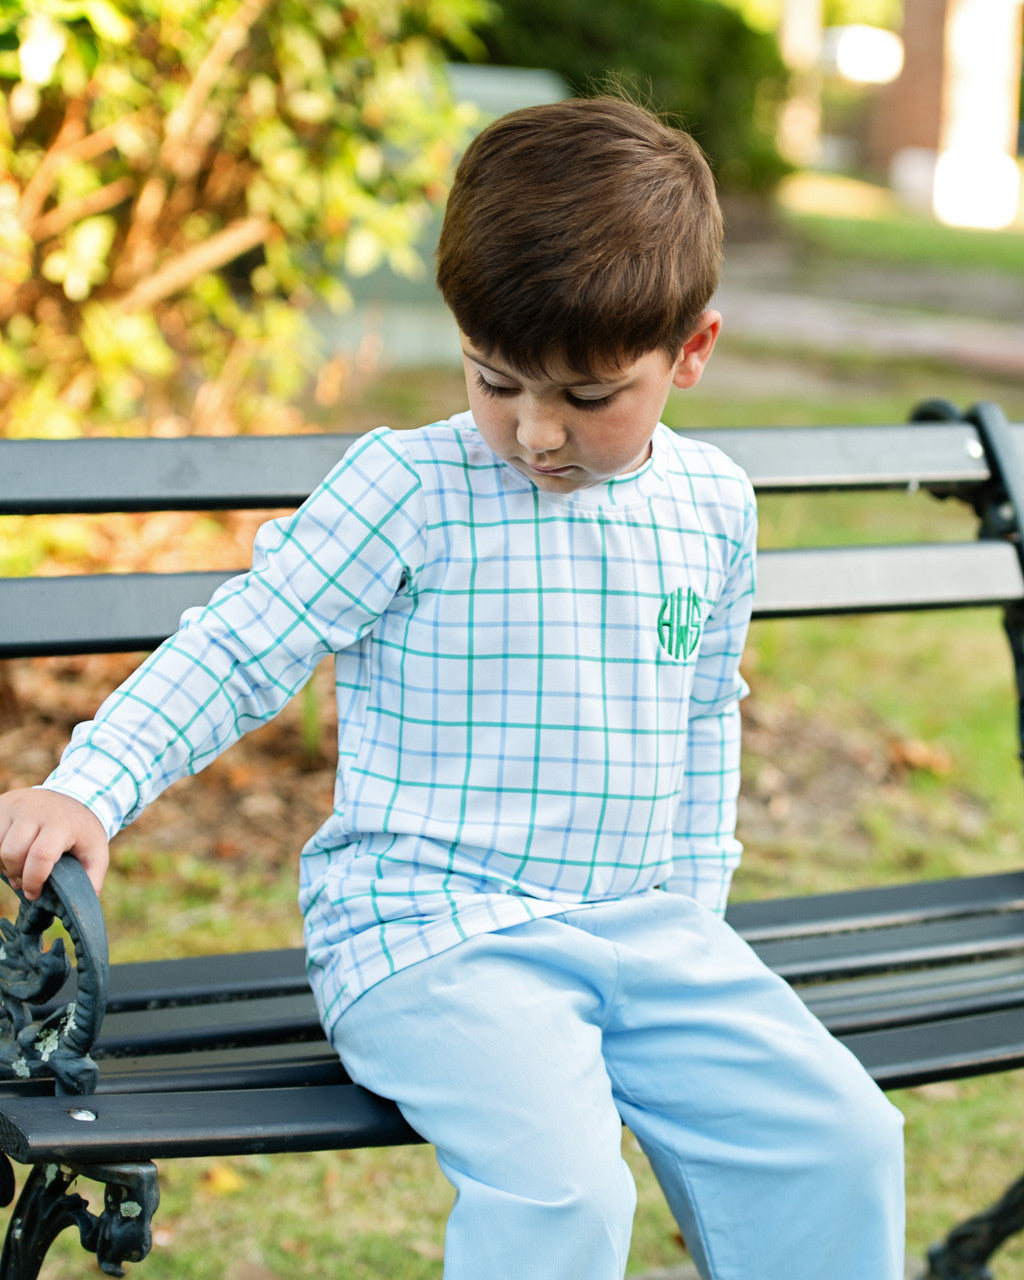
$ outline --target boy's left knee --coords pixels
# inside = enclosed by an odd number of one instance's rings
[[[903,1116],[866,1073],[833,1106],[820,1138],[823,1154],[833,1167],[842,1168],[848,1176],[855,1176],[858,1172],[868,1179],[892,1177],[903,1179]]]

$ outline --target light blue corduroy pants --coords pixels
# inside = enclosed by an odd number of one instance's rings
[[[413,1127],[436,1147],[439,1164],[458,1192],[446,1236],[444,1280],[623,1280],[636,1194],[621,1152],[621,1122],[630,1126],[650,1160],[698,1268],[710,1280],[903,1280],[902,1119],[848,1051],[827,1033],[797,998],[722,921],[685,897],[656,892],[472,938],[441,955],[400,971],[363,994],[336,1026],[333,1041],[353,1079],[397,1102]]]

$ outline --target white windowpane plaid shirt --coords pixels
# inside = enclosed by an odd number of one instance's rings
[[[297,692],[324,655],[335,654],[340,748],[334,811],[302,852],[301,890],[311,981],[328,1027],[361,992],[390,973],[482,932],[660,887],[689,894],[721,911],[740,849],[734,834],[739,767],[739,663],[752,603],[756,520],[752,487],[721,452],[658,427],[650,460],[636,472],[566,495],[543,493],[490,452],[468,414],[412,432],[376,431],[359,441],[295,516],[269,523],[258,535],[251,572],[231,580],[106,701],[94,720],[79,727],[47,786],[86,802],[113,835],[173,780],[204,767],[242,733],[269,719]]]

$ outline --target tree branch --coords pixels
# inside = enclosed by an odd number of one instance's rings
[[[87,134],[71,144],[66,150],[65,157],[85,161],[94,160],[107,151],[120,145],[118,136],[134,122],[142,119],[144,113],[140,111],[130,113],[97,130]]]
[[[117,304],[122,311],[133,312],[150,308],[167,298],[181,291],[206,272],[215,270],[268,240],[273,230],[273,224],[262,218],[250,217],[237,220],[205,241],[193,247],[164,265],[152,275],[129,291]]]
[[[76,222],[113,208],[130,198],[134,191],[134,182],[128,178],[122,178],[83,196],[56,207],[38,219],[32,228],[32,234],[37,243],[60,233]]]
[[[82,138],[86,131],[86,101],[80,96],[69,103],[65,117],[55,138],[23,190],[19,203],[19,221],[23,230],[29,231],[40,215],[68,149]]]
[[[164,142],[161,151],[161,161],[175,173],[183,153],[197,124],[203,115],[207,102],[223,72],[237,54],[245,45],[251,28],[268,4],[268,0],[241,0],[239,7],[221,30],[197,70],[182,101],[167,119]]]

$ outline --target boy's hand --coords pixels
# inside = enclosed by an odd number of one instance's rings
[[[81,803],[61,794],[43,789],[21,789],[0,796],[0,866],[13,888],[21,890],[30,901],[38,898],[52,869],[64,852],[68,852],[81,862],[97,892],[101,889],[109,861],[108,839],[99,819]]]

